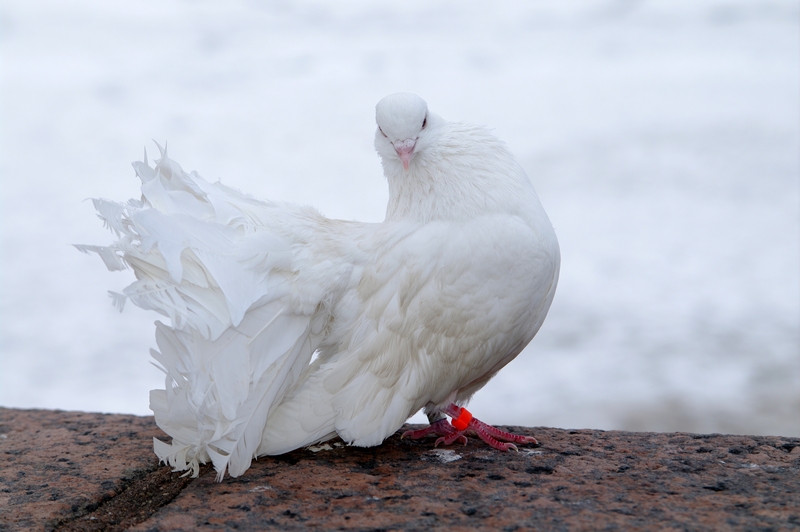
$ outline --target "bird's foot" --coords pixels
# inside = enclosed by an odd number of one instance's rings
[[[422,429],[411,431],[406,431],[400,438],[418,439],[433,433],[440,436],[433,445],[437,446],[440,444],[449,445],[457,441],[466,445],[468,440],[465,435],[467,431],[475,434],[486,443],[492,447],[501,451],[518,450],[516,444],[538,443],[536,439],[532,437],[512,433],[498,429],[477,419],[467,410],[454,404],[450,404],[443,412],[453,419],[449,423],[445,418],[441,419]]]
[[[419,439],[427,436],[433,434],[440,436],[436,441],[434,445],[435,447],[442,443],[449,445],[458,440],[466,446],[468,440],[463,434],[455,429],[446,418],[443,418],[422,429],[406,431],[402,434],[401,438]]]

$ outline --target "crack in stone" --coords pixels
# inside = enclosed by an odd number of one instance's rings
[[[177,497],[194,479],[173,473],[169,467],[157,467],[156,469],[133,480],[116,495],[100,503],[88,513],[61,522],[52,529],[59,532],[96,531],[113,532],[122,531],[144,521]]]

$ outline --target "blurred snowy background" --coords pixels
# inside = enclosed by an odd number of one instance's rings
[[[332,217],[380,222],[388,195],[373,146],[374,104],[389,92],[414,91],[444,118],[491,125],[527,170],[557,230],[563,253],[562,278],[550,316],[530,347],[473,399],[472,411],[488,422],[582,428],[800,435],[800,10],[796,1],[540,1],[494,2],[409,0],[398,2],[140,0],[120,2],[77,0],[5,0],[0,7],[1,97],[0,187],[1,263],[0,405],[148,414],[148,389],[164,386],[160,373],[148,363],[156,316],[129,305],[121,315],[112,308],[106,290],[119,290],[131,281],[131,272],[108,273],[98,257],[79,254],[70,243],[102,244],[111,241],[86,198],[138,198],[137,182],[129,162],[156,151],[150,139],[169,142],[170,155],[188,169],[261,197],[307,202]]]

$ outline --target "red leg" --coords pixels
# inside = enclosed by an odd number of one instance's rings
[[[528,443],[538,443],[536,439],[532,437],[515,434],[500,430],[485,423],[473,418],[470,422],[467,430],[470,430],[493,448],[504,451],[512,450],[516,451],[518,450],[515,444],[505,442]]]
[[[534,437],[516,434],[498,429],[479,420],[473,418],[469,428],[479,434],[482,432],[486,435],[502,441],[525,444],[523,443],[538,443]]]
[[[467,443],[467,438],[453,427],[445,417],[424,428],[412,431],[407,431],[402,434],[400,438],[420,439],[430,434],[434,434],[440,436],[435,443],[435,447],[444,442],[447,446],[456,441],[461,441],[465,446]]]
[[[534,437],[515,434],[498,429],[475,418],[465,409],[454,404],[450,404],[443,412],[454,419],[450,423],[444,418],[436,421],[426,428],[405,432],[400,438],[408,437],[416,440],[432,433],[440,436],[435,443],[435,447],[440,444],[449,445],[457,441],[467,445],[466,432],[472,432],[490,446],[501,451],[517,450],[515,443],[538,443]]]

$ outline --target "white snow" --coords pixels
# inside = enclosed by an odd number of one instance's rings
[[[373,146],[374,104],[389,92],[415,91],[446,119],[489,124],[510,146],[528,172],[557,231],[562,249],[562,278],[550,316],[530,347],[474,398],[470,410],[484,421],[519,425],[800,435],[800,10],[796,1],[727,1],[444,2],[176,1],[6,0],[0,7],[0,228],[0,405],[148,414],[148,389],[164,386],[159,372],[148,363],[156,316],[130,306],[119,315],[106,294],[130,283],[130,272],[109,274],[99,259],[76,252],[71,243],[105,244],[111,241],[86,198],[126,199],[137,194],[137,181],[129,165],[153,139],[169,142],[170,155],[189,169],[260,197],[308,203],[332,217],[381,221],[388,193]]]

